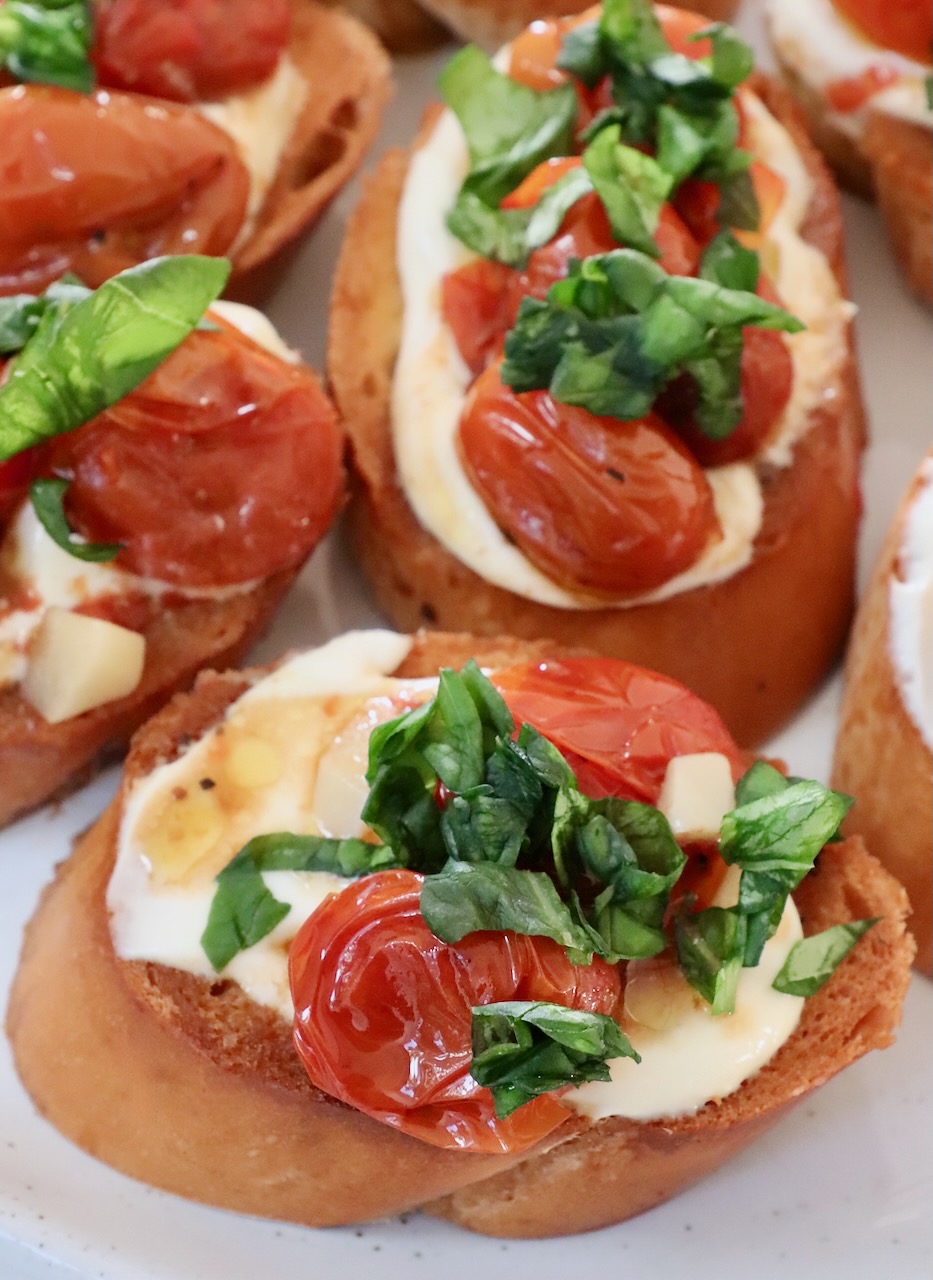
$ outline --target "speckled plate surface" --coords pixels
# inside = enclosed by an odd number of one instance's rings
[[[872,1280],[880,1274],[916,1280],[933,1272],[933,985],[915,978],[896,1047],[859,1062],[723,1170],[668,1205],[620,1227],[561,1242],[505,1243],[474,1237],[420,1215],[363,1228],[316,1232],[271,1224],[197,1206],[138,1184],[89,1159],[36,1116],[13,1071],[6,1040],[0,1041],[0,1279],[45,1280],[76,1275],[111,1280],[250,1280],[270,1276],[417,1278],[444,1275],[445,1280],[472,1280],[477,1274],[518,1280],[574,1274],[624,1274],[631,1277],[713,1275],[719,1280],[773,1280],[794,1275],[832,1280]],[[904,487],[928,444],[931,403],[930,316],[904,292],[874,209],[848,200],[846,214],[853,293],[860,307],[859,335],[874,442],[866,459],[862,582]],[[0,835],[0,992],[10,985],[22,929],[54,864],[68,852],[70,840],[96,816],[114,791],[113,771],[57,809],[41,812]],[[266,661],[292,646],[317,642],[347,628],[381,621],[337,534],[318,551],[256,657]],[[324,350],[327,294],[344,226],[355,197],[356,187],[337,200],[268,310],[286,337],[320,367]],[[827,777],[840,689],[837,675],[771,747],[800,773]],[[400,62],[397,93],[380,146],[409,140],[441,63],[438,57]],[[739,27],[761,48],[755,0],[746,0]]]

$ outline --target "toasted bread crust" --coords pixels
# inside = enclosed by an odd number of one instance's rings
[[[933,977],[933,757],[905,707],[890,656],[890,587],[898,572],[904,516],[919,487],[919,476],[908,490],[878,558],[865,596],[860,605],[846,658],[845,686],[833,767],[833,785],[857,797],[857,803],[847,821],[846,829],[861,834],[890,872],[905,886],[913,910],[908,923],[917,941],[917,967]]]
[[[535,20],[543,16],[561,17],[575,14],[592,7],[592,0],[550,0],[542,5],[541,0],[420,0],[421,5],[464,40],[472,41],[492,50],[509,40]],[[673,7],[689,9],[718,21],[727,21],[733,16],[739,0],[693,0],[689,3],[678,3],[674,0]]]
[[[864,141],[864,152],[870,166],[875,195],[886,223],[893,248],[911,288],[929,305],[933,305],[933,140],[930,129],[876,111],[870,118]]]
[[[152,964],[120,961],[112,949],[105,900],[120,816],[119,797],[58,872],[28,928],[6,1022],[20,1076],[43,1115],[82,1147],[132,1176],[205,1202],[255,1214],[315,1225],[361,1221],[429,1202],[431,1211],[490,1234],[528,1236],[585,1230],[644,1210],[715,1166],[774,1120],[784,1108],[864,1052],[890,1042],[909,975],[913,944],[904,931],[905,895],[855,839],[823,852],[818,870],[797,898],[807,933],[853,917],[884,916],[820,993],[808,1002],[799,1029],[768,1066],[733,1095],[688,1117],[643,1124],[611,1119],[593,1126],[574,1118],[558,1131],[559,1144],[549,1155],[547,1142],[516,1160],[443,1151],[406,1137],[324,1096],[310,1085],[291,1048],[291,1027],[226,980],[209,981]],[[202,675],[193,694],[176,697],[134,740],[123,785],[173,756],[217,719],[247,685],[247,675]],[[472,656],[492,666],[559,654],[554,644],[421,634],[397,674],[421,675]],[[586,1171],[586,1204],[571,1186]]]
[[[307,98],[249,239],[235,255],[229,296],[249,301],[262,297],[273,287],[289,261],[288,248],[308,229],[356,169],[377,133],[382,111],[391,93],[390,63],[383,49],[369,30],[345,13],[303,0],[292,0],[292,23],[288,54],[309,85]]]
[[[865,426],[855,362],[851,351],[835,391],[813,412],[810,430],[796,447],[792,467],[764,472],[765,516],[750,565],[729,579],[654,603],[626,609],[563,610],[541,605],[490,584],[464,565],[419,524],[400,486],[391,445],[390,398],[402,316],[395,243],[397,208],[408,161],[402,152],[386,155],[351,221],[338,267],[332,300],[328,363],[331,387],[349,437],[353,467],[349,528],[356,551],[383,611],[403,630],[419,626],[466,627],[479,636],[500,631],[527,637],[546,635],[561,643],[585,643],[596,651],[657,668],[679,679],[717,707],[740,744],[753,745],[775,730],[813,689],[841,648],[853,605],[855,537],[859,518],[858,467]],[[845,280],[841,218],[837,193],[787,91],[760,76],[753,87],[790,132],[814,180],[814,196],[802,231],[827,257],[841,284]],[[790,606],[799,591],[801,565],[806,565],[808,607],[806,617]]]

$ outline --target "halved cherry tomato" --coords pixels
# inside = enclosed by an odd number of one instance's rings
[[[56,472],[71,480],[66,506],[74,527],[91,540],[126,543],[117,563],[137,573],[182,586],[219,586],[257,579],[300,561],[322,536],[336,512],[342,492],[341,443],[334,411],[311,372],[281,362],[234,329],[194,332],[140,387],[97,418],[54,442],[51,462]]]
[[[94,59],[101,84],[183,102],[219,98],[242,92],[270,78],[288,41],[290,14],[288,0],[98,0],[95,9]]]
[[[928,0],[831,0],[839,13],[882,48],[893,50],[924,64],[929,64],[933,55],[933,11]]]
[[[709,39],[696,40],[692,39],[696,32],[710,25],[709,20],[702,15],[680,8],[664,5],[656,5],[656,11],[663,33],[673,52],[695,59],[709,56],[713,50]]]
[[[468,475],[497,523],[548,578],[573,588],[616,595],[653,589],[693,563],[718,528],[709,485],[702,471],[673,432],[654,416],[632,423],[597,417],[581,409],[556,403],[546,391],[517,394],[502,383],[497,366],[491,366],[478,379],[468,395],[459,427],[459,448]]]
[[[94,288],[118,271],[151,257],[174,253],[226,254],[243,224],[249,187],[249,177],[230,136],[192,110],[169,103],[156,104],[133,96],[100,92],[87,97],[49,86],[25,85],[0,91],[0,295],[39,291],[69,268]]]
[[[441,288],[441,313],[453,336],[463,360],[474,374],[479,374],[496,354],[506,331],[514,322],[517,306],[513,293],[514,270],[485,258],[479,258],[444,276]]]
[[[500,1120],[495,1115],[491,1093],[471,1079],[471,1007],[507,1000],[539,1000],[611,1015],[620,993],[619,971],[596,958],[590,966],[573,966],[560,946],[548,939],[511,934],[476,933],[451,946],[433,936],[419,911],[422,876],[401,869],[368,876],[326,900],[305,922],[290,948],[289,971],[295,1010],[295,1048],[315,1086],[384,1123],[436,1146],[480,1152],[523,1152],[566,1120],[570,1114],[553,1095],[542,1095]]]
[[[834,80],[827,85],[825,91],[826,99],[833,110],[843,113],[858,111],[872,97],[877,93],[897,82],[900,77],[899,72],[892,67],[884,64],[876,64],[853,76]]]
[[[656,804],[668,763],[673,756],[705,752],[722,752],[730,761],[736,781],[747,770],[750,760],[739,750],[716,710],[675,680],[623,661],[604,658],[570,658],[533,665],[525,664],[493,672],[492,678],[518,722],[529,722],[565,754],[576,771],[581,791],[593,797],[615,795]]]

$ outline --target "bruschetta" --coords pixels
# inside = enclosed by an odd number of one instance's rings
[[[239,296],[254,295],[272,282],[273,266],[352,174],[375,135],[389,90],[388,60],[373,35],[348,15],[302,0],[176,0],[170,6],[148,0],[103,0],[95,5],[34,6],[17,39],[16,18],[0,49],[0,136],[0,295],[40,291],[69,269],[91,286],[146,258],[187,252],[229,256],[234,264],[231,288]]]
[[[857,810],[848,821],[848,828],[861,833],[907,890],[912,909],[909,925],[917,940],[917,967],[933,976],[933,698],[931,627],[933,612],[933,459],[927,456],[909,487],[887,538],[858,611],[846,661],[846,680],[833,768],[833,784],[857,797]]]
[[[350,440],[354,497],[348,520],[357,552],[385,613],[399,626],[467,626],[477,634],[546,635],[665,670],[715,704],[740,742],[759,742],[793,712],[827,670],[843,641],[852,608],[859,459],[865,428],[850,338],[838,195],[785,90],[749,72],[751,55],[727,28],[697,42],[703,19],[641,0],[611,0],[603,12],[535,24],[490,64],[474,47],[458,55],[441,81],[451,106],[429,117],[411,153],[386,156],[350,224],[333,289],[328,360],[330,383]],[[699,317],[707,305],[733,308],[733,328]],[[673,82],[706,96],[703,109]],[[794,605],[806,583],[807,609]]]
[[[20,1077],[44,1116],[90,1153],[145,1182],[236,1211],[319,1226],[358,1222],[417,1207],[500,1237],[562,1235],[615,1223],[662,1202],[722,1162],[850,1061],[892,1040],[914,948],[904,929],[905,893],[855,839],[831,842],[849,799],[745,756],[713,710],[672,680],[619,661],[570,653],[549,643],[377,631],[351,633],[266,671],[202,676],[135,737],[118,797],[58,871],[29,926],[6,1020]]]
[[[65,280],[41,295],[0,299],[0,341],[5,355],[0,394],[0,824],[33,807],[78,777],[108,749],[125,745],[131,732],[204,666],[239,662],[303,562],[328,528],[343,498],[342,446],[334,411],[316,378],[282,342],[266,318],[242,304],[214,302],[230,271],[225,261],[186,255],[153,261],[119,274],[95,291]]]
[[[863,195],[875,194],[889,231],[892,246],[914,291],[933,304],[933,107],[930,96],[933,72],[933,18],[926,0],[902,0],[894,5],[872,0],[769,0],[768,13],[772,43],[784,78],[805,111],[814,137],[844,184]]]

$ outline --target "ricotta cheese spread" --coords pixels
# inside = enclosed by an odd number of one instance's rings
[[[905,513],[897,569],[889,584],[890,654],[903,703],[929,750],[933,750],[933,457],[927,457],[922,464],[917,479],[917,489]]]
[[[458,426],[471,375],[441,314],[442,278],[476,257],[446,230],[445,218],[470,167],[466,141],[456,116],[447,109],[412,156],[398,212],[397,261],[403,304],[402,334],[393,383],[391,407],[393,445],[401,486],[420,524],[461,561],[487,581],[533,601],[565,609],[624,607],[659,600],[732,576],[749,564],[763,514],[763,494],[754,460],[706,470],[723,536],[711,542],[694,564],[653,591],[613,601],[564,588],[545,576],[500,530],[464,470],[457,449]],[[757,98],[745,91],[741,103],[749,122],[750,146],[785,181],[785,197],[766,236],[761,257],[787,308],[808,326],[802,333],[784,336],[794,362],[791,399],[760,462],[789,466],[794,444],[808,428],[813,409],[837,395],[853,307],[843,299],[826,258],[801,238],[799,230],[811,198],[812,183],[791,137]]]

